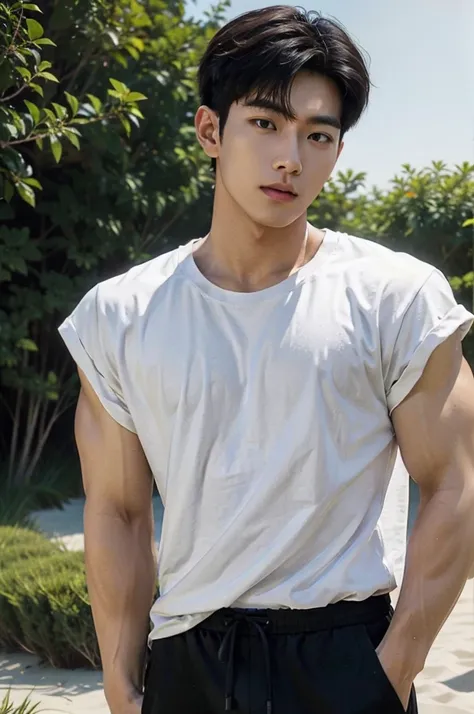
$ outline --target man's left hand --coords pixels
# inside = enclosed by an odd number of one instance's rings
[[[414,677],[408,674],[403,662],[399,658],[389,651],[389,647],[382,642],[379,646],[376,651],[378,657],[381,665],[388,679],[399,698],[406,712],[409,704],[411,689],[412,689]]]

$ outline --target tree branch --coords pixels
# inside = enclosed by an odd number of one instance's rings
[[[5,103],[10,101],[16,97],[21,93],[29,86],[28,83],[24,83],[17,91],[5,97],[1,97],[0,99],[0,103]]]

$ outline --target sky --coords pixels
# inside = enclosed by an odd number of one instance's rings
[[[340,21],[368,55],[373,87],[369,108],[356,128],[346,135],[344,150],[334,172],[350,169],[367,172],[367,184],[386,188],[405,162],[419,169],[427,166],[434,160],[440,160],[452,167],[465,161],[474,162],[474,0],[316,0],[312,5],[302,2],[288,3],[319,11]],[[257,0],[233,0],[227,19],[247,11],[276,3]],[[196,0],[188,12],[197,18],[211,6],[206,0]]]

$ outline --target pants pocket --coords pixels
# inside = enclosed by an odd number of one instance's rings
[[[363,650],[362,654],[367,664],[367,673],[373,686],[380,691],[384,707],[384,714],[408,714],[383,668],[376,651],[377,647],[382,640],[385,633],[388,628],[388,622],[383,621],[382,623],[375,625],[360,625],[360,642]]]
[[[150,714],[151,711],[150,706],[151,691],[150,684],[150,672],[152,664],[152,649],[147,649],[143,689],[143,698],[141,710],[141,714]]]

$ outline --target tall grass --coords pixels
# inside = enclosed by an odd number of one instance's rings
[[[15,705],[11,700],[10,689],[4,697],[2,701],[0,701],[0,714],[39,714],[40,711],[38,703],[32,703],[30,699],[30,695],[19,705]]]

